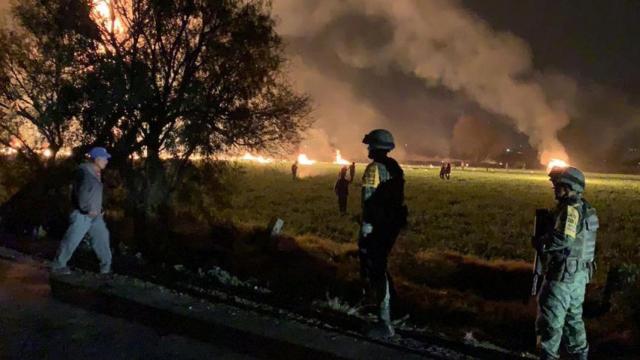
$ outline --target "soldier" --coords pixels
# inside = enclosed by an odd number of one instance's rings
[[[388,256],[402,227],[406,226],[407,216],[407,209],[404,203],[404,182],[403,171],[397,162],[387,155],[395,147],[392,135],[388,130],[378,129],[372,131],[364,137],[363,143],[368,145],[368,157],[373,160],[367,167],[363,175],[362,196],[362,222],[360,235],[358,243],[362,278],[367,286],[367,294],[374,298],[377,307],[379,323],[369,332],[369,336],[380,337],[392,337],[395,333],[391,323],[390,304],[394,291],[392,281],[387,269],[387,262]]]
[[[340,172],[339,177],[334,187],[334,191],[337,195],[338,199],[339,210],[341,215],[346,215],[347,208],[347,204],[349,189],[350,181],[346,179],[347,173],[347,167],[343,166]]]
[[[595,268],[595,260],[596,232],[599,226],[596,210],[582,197],[585,187],[585,177],[581,171],[573,167],[556,167],[549,173],[558,205],[552,212],[553,228],[548,231],[546,235],[534,240],[534,247],[541,248],[544,279],[538,297],[538,313],[536,321],[537,342],[541,350],[540,359],[558,359],[561,340],[573,359],[587,359],[588,347],[585,328],[582,316],[582,310],[586,286],[592,278]]]
[[[93,147],[88,154],[91,161],[81,164],[77,169],[72,191],[72,201],[74,209],[70,215],[70,224],[61,242],[55,258],[52,263],[52,273],[62,275],[71,273],[67,263],[84,237],[88,233],[91,238],[91,245],[100,262],[100,274],[107,274],[111,273],[111,264],[112,256],[109,241],[109,232],[103,218],[102,200],[103,196],[103,186],[101,173],[107,165],[111,156],[103,147]]]

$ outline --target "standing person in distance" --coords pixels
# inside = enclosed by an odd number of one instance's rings
[[[338,179],[334,187],[334,192],[338,198],[338,202],[339,210],[340,214],[344,216],[347,212],[347,205],[349,190],[350,181],[346,178],[347,174],[347,167],[345,166],[341,168]]]

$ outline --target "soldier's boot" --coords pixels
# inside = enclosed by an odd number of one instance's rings
[[[368,336],[375,338],[389,338],[395,336],[395,331],[393,327],[391,322],[390,305],[390,299],[389,284],[385,276],[383,295],[380,304],[378,320],[377,324],[369,331]]]
[[[381,339],[390,338],[396,335],[390,319],[388,306],[386,309],[381,309],[381,314],[378,321],[374,326],[368,333],[368,336],[374,338],[383,338]]]
[[[585,350],[585,351],[578,353],[576,353],[570,354],[570,358],[573,360],[587,360],[588,358],[588,350]]]
[[[559,358],[560,357],[547,353],[546,351],[542,350],[540,354],[540,360],[558,360]]]

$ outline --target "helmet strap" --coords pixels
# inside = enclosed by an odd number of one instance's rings
[[[388,156],[389,150],[371,148],[370,146],[369,151],[369,157],[375,161],[381,160],[387,158]]]

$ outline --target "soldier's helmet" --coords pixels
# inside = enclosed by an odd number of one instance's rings
[[[392,134],[388,130],[382,129],[376,129],[365,135],[365,136],[362,142],[368,145],[370,149],[391,150],[395,148],[394,140]]]
[[[549,174],[550,180],[555,184],[565,184],[569,186],[573,191],[580,193],[584,192],[585,188],[585,177],[582,171],[574,167],[554,167]]]

